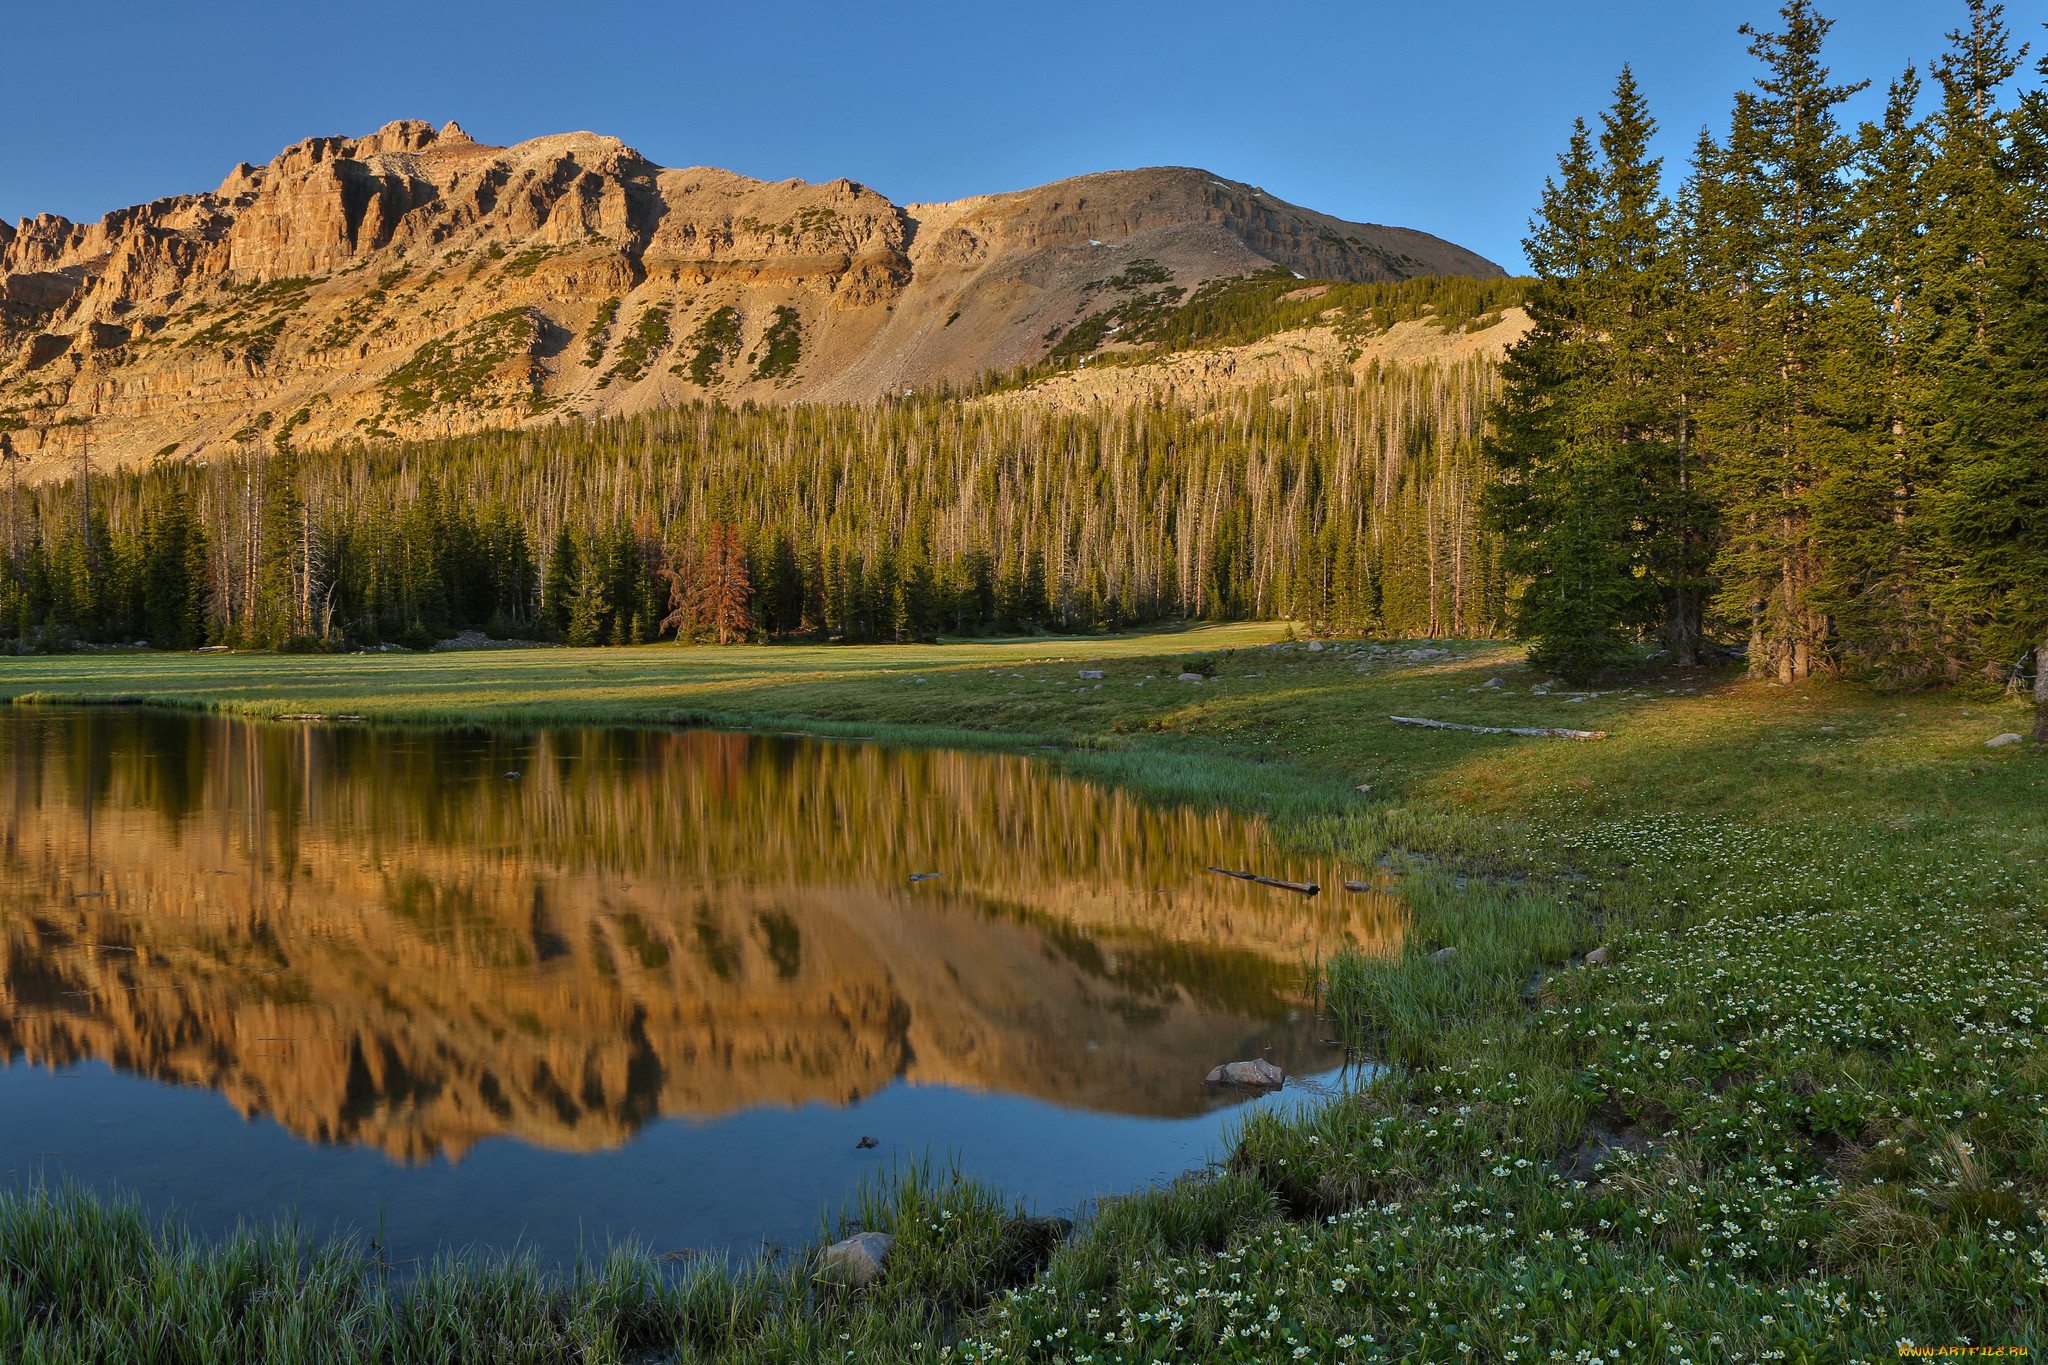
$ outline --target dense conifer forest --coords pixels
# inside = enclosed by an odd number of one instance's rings
[[[1583,679],[1649,638],[1688,661],[1714,638],[1745,646],[1751,671],[1785,681],[1842,670],[1898,685],[1970,678],[2019,682],[2048,640],[2048,93],[2013,88],[2024,59],[1994,4],[1970,0],[1924,79],[1909,69],[1888,86],[1879,118],[1848,128],[1840,107],[1865,86],[1835,81],[1822,50],[1830,25],[1806,0],[1791,0],[1776,31],[1744,28],[1761,71],[1719,135],[1702,134],[1675,186],[1648,149],[1656,122],[1628,70],[1597,130],[1578,124],[1531,227],[1533,333],[1510,355],[1490,449],[1503,477],[1484,496],[1489,524],[1505,538],[1519,631],[1534,640],[1536,659]]]
[[[1331,377],[1239,392],[1200,408],[1155,405],[1077,415],[945,396],[865,407],[681,408],[620,421],[558,426],[418,445],[297,452],[284,445],[223,462],[9,489],[10,574],[0,586],[0,630],[18,646],[140,639],[175,649],[207,642],[304,648],[394,641],[417,647],[464,629],[590,644],[746,636],[898,641],[1002,630],[1094,630],[1167,618],[1288,617],[1422,635],[1485,634],[1504,626],[1506,585],[1497,538],[1479,526],[1476,494],[1487,477],[1477,439],[1495,392],[1495,368],[1480,361]]]
[[[1341,303],[1358,335],[1407,317],[1466,327],[1524,301],[1534,328],[1499,367],[1483,359],[1322,375],[1189,404],[1154,403],[1061,414],[1002,397],[1037,373],[994,378],[975,394],[769,410],[698,405],[622,421],[574,423],[433,443],[299,451],[277,432],[227,460],[8,489],[0,645],[22,650],[140,639],[161,647],[422,645],[464,629],[593,645],[674,637],[895,640],[1012,630],[1086,631],[1175,618],[1290,617],[1315,626],[1434,636],[1518,633],[1560,674],[1580,680],[1651,645],[1684,664],[1727,646],[1781,681],[1840,671],[1898,685],[2024,682],[2048,641],[2048,105],[1997,5],[1968,0],[1939,57],[1892,80],[1875,119],[1848,127],[1841,106],[1865,87],[1835,80],[1822,50],[1830,25],[1806,0],[1791,0],[1774,31],[1746,29],[1759,76],[1675,177],[1649,152],[1657,123],[1628,70],[1596,127],[1577,125],[1530,225],[1531,282],[1422,281],[1312,293],[1276,275],[1219,283],[1131,323],[1143,345],[1119,355],[1068,342],[1040,368],[1142,358],[1310,325]]]

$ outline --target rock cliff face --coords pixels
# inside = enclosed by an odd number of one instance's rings
[[[202,457],[240,442],[444,435],[578,414],[619,414],[711,395],[728,401],[859,400],[1037,360],[1083,311],[1134,287],[1190,291],[1208,280],[1283,267],[1309,277],[1381,282],[1431,274],[1500,275],[1493,263],[1421,231],[1343,222],[1187,167],[1111,172],[947,204],[898,205],[856,182],[760,182],[712,168],[660,168],[614,138],[573,132],[500,148],[477,143],[459,127],[400,121],[364,138],[312,137],[260,167],[238,165],[212,193],[168,197],[80,225],[49,214],[0,226],[0,432],[31,476],[59,473],[89,433],[95,457],[123,464]]]

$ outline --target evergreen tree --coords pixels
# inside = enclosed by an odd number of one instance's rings
[[[557,532],[543,578],[539,611],[540,619],[548,635],[555,640],[565,640],[569,637],[574,598],[581,575],[580,553],[568,525],[563,524]]]
[[[2007,225],[2006,236],[1980,238],[1981,250],[1949,250],[1945,260],[1961,274],[1948,276],[1947,296],[1957,305],[1972,343],[1944,373],[1938,402],[1950,414],[1948,464],[1932,512],[1953,572],[1939,586],[1947,602],[1981,629],[1992,668],[2002,675],[2032,665],[2036,742],[2048,743],[2048,98],[2038,89],[2025,95],[2014,112],[1998,191],[2004,209],[1972,209]],[[1945,98],[1944,112],[1985,107],[1975,80],[1956,82],[1963,99]],[[1999,71],[2003,58],[1954,65],[1987,73]],[[1995,152],[1995,140],[1988,137],[1975,145],[1988,160]],[[1973,26],[1975,38],[1990,26]]]
[[[140,575],[143,593],[143,614],[150,643],[161,649],[191,649],[205,640],[207,556],[205,535],[185,491],[175,486],[164,491],[152,505],[143,531]]]
[[[247,634],[253,643],[276,645],[309,633],[311,533],[309,511],[300,493],[297,460],[287,447],[269,458],[262,471],[263,500],[252,618]]]
[[[1829,659],[1831,626],[1817,591],[1826,547],[1816,544],[1813,511],[1816,489],[1856,456],[1844,448],[1859,439],[1858,413],[1842,422],[1834,360],[1860,348],[1853,329],[1861,313],[1841,305],[1853,287],[1852,254],[1856,233],[1849,173],[1856,147],[1840,128],[1835,109],[1865,84],[1833,85],[1820,56],[1829,24],[1807,0],[1790,0],[1781,11],[1785,31],[1770,34],[1742,27],[1765,70],[1753,91],[1740,94],[1714,202],[1732,211],[1709,221],[1715,235],[1740,239],[1716,252],[1727,271],[1713,285],[1727,303],[1716,348],[1723,358],[1705,406],[1711,475],[1728,536],[1718,560],[1722,608],[1748,624],[1750,668],[1786,681],[1807,677]]]
[[[1624,69],[1602,128],[1596,160],[1591,132],[1579,122],[1524,245],[1538,274],[1529,305],[1533,328],[1504,364],[1504,390],[1491,452],[1506,476],[1486,497],[1489,518],[1508,540],[1507,564],[1525,580],[1516,609],[1516,631],[1533,640],[1531,659],[1579,682],[1620,657],[1630,640],[1661,627],[1675,658],[1692,663],[1699,644],[1698,587],[1691,562],[1674,545],[1694,516],[1672,412],[1673,268],[1667,208],[1659,193],[1660,164],[1646,150],[1655,127],[1629,70]]]
[[[607,643],[611,615],[607,598],[608,579],[607,566],[598,541],[581,548],[575,558],[579,573],[567,595],[567,616],[564,633],[567,644],[578,647],[589,647]]]
[[[1927,485],[1932,452],[1927,433],[1928,313],[1925,285],[1928,151],[1924,130],[1915,115],[1921,84],[1911,68],[1889,90],[1884,117],[1860,129],[1854,211],[1861,225],[1853,286],[1842,306],[1862,311],[1858,349],[1837,359],[1846,399],[1865,410],[1865,438],[1845,448],[1843,462],[1815,499],[1816,534],[1829,549],[1817,585],[1817,599],[1833,619],[1842,649],[1867,672],[1908,680],[1938,666],[1944,633],[1924,586],[1930,569],[1920,501]]]

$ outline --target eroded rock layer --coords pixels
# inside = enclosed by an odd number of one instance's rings
[[[1193,168],[1156,168],[1084,176],[1017,193],[903,207],[851,180],[761,182],[712,168],[660,168],[615,138],[575,132],[494,148],[459,129],[401,120],[365,138],[308,138],[261,167],[238,165],[214,191],[128,207],[87,225],[48,215],[0,225],[0,432],[33,476],[56,474],[90,432],[95,455],[119,464],[204,457],[242,442],[446,435],[579,414],[625,413],[710,395],[731,401],[858,400],[1036,361],[1082,313],[1133,289],[1192,291],[1208,280],[1283,267],[1308,277],[1381,282],[1434,274],[1499,276],[1493,263],[1423,232],[1332,219]]]

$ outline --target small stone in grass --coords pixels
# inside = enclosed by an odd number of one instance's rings
[[[1583,960],[1586,965],[1602,965],[1608,960],[1608,952],[1606,947],[1602,945],[1587,953]]]
[[[1429,955],[1429,960],[1440,964],[1447,963],[1455,957],[1457,950],[1454,946],[1447,946]]]
[[[1106,673],[1102,670],[1093,670],[1083,669],[1078,671],[1078,678],[1086,680],[1095,680],[1104,678]]]
[[[1178,676],[1178,680],[1184,682],[1190,682],[1198,684],[1205,682],[1205,676],[1199,673],[1189,672],[1184,672]]]
[[[1997,736],[1986,742],[1986,747],[1996,748],[2023,742],[2023,735],[2008,732]]]

